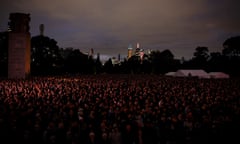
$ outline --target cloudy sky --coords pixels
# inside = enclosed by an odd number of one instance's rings
[[[9,14],[15,12],[30,13],[31,19],[30,25],[31,27],[30,31],[32,36],[39,35],[39,24],[45,24],[45,35],[55,39],[58,43],[58,46],[63,48],[68,47],[79,48],[82,52],[86,52],[93,48],[95,53],[100,53],[100,55],[116,56],[121,53],[122,57],[127,56],[127,48],[130,43],[135,47],[138,41],[143,49],[162,50],[168,49],[172,51],[176,58],[184,57],[188,59],[192,57],[194,51],[197,46],[207,46],[210,52],[222,51],[222,43],[228,38],[233,36],[240,35],[240,0],[5,0],[5,2],[1,1],[0,8],[0,31],[6,31]]]

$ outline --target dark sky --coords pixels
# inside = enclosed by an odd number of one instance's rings
[[[78,48],[83,52],[88,52],[92,47],[95,53],[99,53],[104,56],[116,56],[119,54],[126,57],[128,45],[131,44],[135,47],[138,41],[143,49],[161,50],[168,49],[172,51],[176,58],[184,57],[188,59],[192,57],[194,51],[197,46],[207,46],[210,52],[222,51],[222,43],[228,38],[233,36],[240,35],[240,0],[6,0],[1,3],[0,16],[0,31],[6,31],[9,14],[15,12],[30,13],[31,19],[31,36],[39,35],[39,24],[45,24],[45,35],[55,39],[58,43],[58,46],[63,48],[68,47]]]

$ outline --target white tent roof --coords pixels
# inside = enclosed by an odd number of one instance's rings
[[[209,75],[211,78],[229,78],[230,76],[228,74],[221,72],[210,72]]]
[[[175,72],[169,72],[164,75],[168,76],[175,76]]]
[[[201,69],[195,69],[197,70],[189,69],[186,70],[184,69],[185,70],[181,69],[177,71],[176,70],[175,76],[180,77],[185,77],[189,76],[201,78],[209,78],[210,76],[209,77],[208,73]]]

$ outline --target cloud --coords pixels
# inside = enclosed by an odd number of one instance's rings
[[[172,50],[177,57],[185,56],[190,57],[197,46],[202,45],[208,46],[211,51],[219,50],[224,39],[231,35],[240,33],[240,17],[238,7],[240,3],[238,0],[214,0],[210,1],[206,0],[130,0],[77,0],[61,0],[61,2],[57,0],[13,0],[4,6],[7,6],[2,10],[3,14],[7,15],[14,10],[24,12],[31,13],[31,31],[32,35],[38,35],[38,26],[44,22],[46,29],[46,35],[55,38],[59,43],[59,47],[67,47],[72,46],[86,52],[90,48],[94,48],[98,52],[109,55],[126,54],[127,47],[129,43],[134,44],[139,41],[144,48],[159,49],[159,50],[168,49]]]

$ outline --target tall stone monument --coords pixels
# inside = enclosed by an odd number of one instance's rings
[[[11,13],[9,19],[10,20],[9,25],[9,38],[8,57],[8,78],[26,78],[30,73],[31,50],[30,40],[31,38],[29,30],[30,14],[18,13]]]

